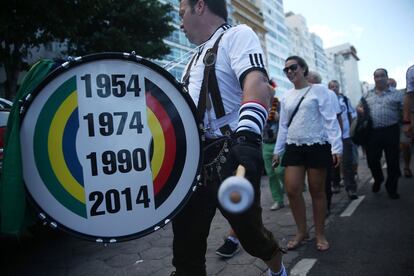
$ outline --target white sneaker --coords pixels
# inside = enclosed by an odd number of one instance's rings
[[[281,271],[280,271],[277,273],[272,273],[270,269],[267,270],[267,275],[270,276],[288,276],[287,272],[282,262],[282,266]]]
[[[274,211],[276,210],[280,210],[278,209],[284,208],[284,204],[282,203],[275,202],[270,208],[270,210]]]

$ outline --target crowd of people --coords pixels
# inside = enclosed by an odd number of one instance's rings
[[[365,155],[374,180],[371,192],[378,193],[383,182],[390,199],[399,199],[398,189],[400,142],[404,157],[404,177],[411,177],[410,162],[411,152],[409,146],[413,138],[414,66],[410,67],[407,73],[407,96],[395,89],[396,85],[389,77],[386,69],[380,68],[373,73],[375,85],[355,108],[345,95],[341,93],[339,80],[330,80],[326,86],[317,72],[310,71],[305,60],[298,56],[291,56],[286,59],[283,71],[293,86],[281,99],[275,97],[275,83],[270,80],[265,67],[262,49],[257,35],[246,25],[231,26],[227,24],[226,1],[211,1],[181,0],[179,13],[182,19],[182,29],[192,43],[199,45],[199,49],[187,66],[183,81],[197,106],[205,128],[206,144],[219,143],[218,150],[205,152],[204,163],[210,163],[224,147],[229,147],[223,163],[203,171],[204,186],[199,188],[184,209],[173,221],[174,240],[173,245],[173,264],[177,270],[171,275],[206,275],[205,256],[210,225],[216,209],[220,210],[231,226],[224,244],[215,252],[222,257],[231,257],[242,247],[250,254],[263,260],[269,268],[268,275],[287,275],[281,258],[284,251],[263,224],[260,200],[260,181],[263,170],[267,174],[273,202],[269,209],[275,211],[285,207],[285,192],[297,229],[296,235],[287,243],[287,250],[294,250],[309,238],[306,222],[306,209],[303,192],[307,185],[312,201],[316,248],[320,251],[328,250],[330,245],[324,233],[325,218],[330,209],[332,195],[339,192],[342,181],[350,201],[357,199],[357,181],[358,147],[352,141],[351,126],[358,116],[369,116],[371,126],[368,141],[361,149]],[[232,174],[239,163],[247,170],[246,176],[254,188],[254,204],[247,210],[239,214],[229,213],[218,204],[216,197],[217,189],[223,179]],[[387,166],[387,177],[383,176],[381,160],[384,155]],[[229,138],[232,143],[219,144],[223,137]],[[204,61],[214,53],[213,65]],[[369,110],[365,108],[362,102],[366,102]]]

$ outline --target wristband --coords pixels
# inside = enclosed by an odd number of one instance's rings
[[[250,101],[242,104],[239,110],[239,120],[237,128],[236,133],[240,131],[250,131],[255,133],[261,135],[267,116],[268,118],[268,113],[266,109],[261,104],[254,102]]]
[[[262,137],[259,135],[255,133],[249,131],[243,130],[245,131],[240,131],[235,133],[235,140],[236,140],[238,144],[246,143],[250,143],[255,145],[260,146],[262,142]]]

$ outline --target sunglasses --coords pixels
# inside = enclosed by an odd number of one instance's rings
[[[293,64],[288,67],[285,67],[283,70],[283,71],[286,75],[289,71],[289,70],[293,71],[293,72],[297,70],[299,66],[298,64]]]

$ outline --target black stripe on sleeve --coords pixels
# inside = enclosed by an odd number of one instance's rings
[[[256,61],[255,66],[260,67],[261,67],[259,63],[258,56],[258,55],[256,52],[254,55],[255,61],[255,63]]]
[[[262,54],[259,54],[260,64],[261,67],[264,67],[264,64]]]
[[[249,54],[249,57],[251,66],[255,67],[253,66],[255,66],[253,59],[253,55],[251,54]]]
[[[262,130],[262,124],[260,124],[260,123],[254,116],[248,115],[244,115],[240,117],[239,120],[240,121],[244,120],[248,120],[253,122],[257,125],[260,130]]]
[[[262,121],[263,125],[264,125],[266,118],[266,114],[261,110],[257,108],[252,106],[247,106],[249,107],[242,107],[239,112],[239,114],[243,114],[241,113],[249,111],[256,113],[254,114],[258,114]]]
[[[244,80],[248,73],[252,72],[250,71],[256,71],[254,70],[261,71],[269,80],[267,72],[265,68],[257,67],[252,67],[250,68],[249,68],[242,73],[239,78],[239,82],[242,89],[243,89],[243,84]]]

